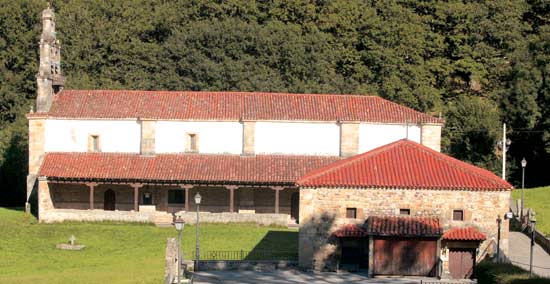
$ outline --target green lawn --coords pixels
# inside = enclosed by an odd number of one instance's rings
[[[177,235],[173,228],[158,228],[152,225],[112,223],[80,223],[38,224],[35,218],[20,211],[0,208],[0,283],[156,283],[162,283],[164,268],[164,259],[166,239]],[[201,229],[201,250],[251,250],[258,246],[263,250],[297,250],[297,231],[278,227],[266,227],[249,224],[202,224]],[[77,237],[77,241],[88,246],[82,251],[64,251],[55,249],[55,244],[66,242],[73,233]],[[185,226],[182,243],[184,252],[192,252],[195,244],[195,226]]]
[[[537,224],[536,223],[537,228],[548,236],[550,235],[550,186],[546,186],[548,187],[543,187],[528,189],[525,190],[525,207],[532,208],[536,212]],[[512,194],[514,199],[519,199],[521,195],[521,189],[516,189]]]
[[[480,284],[546,284],[550,283],[550,279],[546,278],[529,278],[529,273],[521,268],[514,265],[505,263],[499,264],[487,261],[485,261],[476,266],[475,277]]]

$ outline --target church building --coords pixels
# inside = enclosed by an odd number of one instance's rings
[[[440,153],[442,120],[375,96],[245,92],[105,90],[64,90],[65,81],[61,68],[60,42],[56,40],[55,17],[52,8],[42,12],[43,31],[41,36],[36,108],[27,115],[29,123],[29,172],[27,182],[27,199],[37,196],[39,222],[82,221],[125,221],[170,224],[175,213],[189,223],[195,222],[195,210],[200,210],[201,222],[253,223],[300,226],[299,263],[301,267],[322,270],[335,270],[343,267],[366,268],[373,275],[415,275],[469,278],[477,258],[494,248],[494,239],[497,234],[496,218],[507,213],[512,186],[492,173]],[[502,223],[501,251],[507,253],[508,221]],[[200,208],[195,204],[194,197],[198,192],[202,197]]]

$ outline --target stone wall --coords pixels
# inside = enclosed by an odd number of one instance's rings
[[[442,125],[440,124],[423,124],[421,128],[421,144],[426,146],[436,151],[440,152],[441,150],[441,133]]]
[[[28,135],[29,143],[28,149],[29,153],[27,182],[26,209],[28,211],[30,210],[30,206],[28,203],[30,197],[33,191],[36,187],[35,186],[37,175],[43,159],[44,154],[45,132],[45,123],[44,119],[40,118],[33,118],[29,120],[29,131]]]
[[[152,120],[142,120],[141,123],[141,134],[140,153],[146,155],[151,155],[155,153],[155,137],[156,121]]]
[[[305,188],[300,190],[300,227],[299,242],[300,250],[299,261],[301,267],[310,268],[315,264],[319,269],[333,264],[337,246],[331,235],[340,225],[348,223],[363,223],[368,216],[375,215],[394,215],[399,214],[399,209],[410,209],[412,215],[435,216],[440,218],[440,223],[445,230],[451,227],[474,226],[487,235],[488,239],[496,238],[497,230],[496,215],[503,216],[509,209],[510,191],[486,192],[451,190],[410,190],[388,189],[314,188]],[[508,221],[503,221],[501,233],[501,249],[506,255],[508,251]],[[357,208],[357,219],[345,219],[346,208]],[[452,221],[453,210],[464,210],[464,221]],[[481,245],[480,252],[487,245],[487,241]]]
[[[359,123],[355,122],[344,122],[340,124],[340,156],[346,157],[351,156],[358,154],[359,138]]]

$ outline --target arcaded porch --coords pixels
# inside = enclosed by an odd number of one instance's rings
[[[97,215],[99,219],[104,220],[111,216],[117,220],[129,220],[133,211],[137,221],[142,222],[147,219],[158,220],[160,216],[165,216],[163,221],[168,222],[169,218],[166,213],[176,213],[181,216],[189,212],[196,212],[197,206],[193,198],[197,192],[203,197],[199,207],[201,212],[220,222],[239,220],[240,216],[231,216],[227,214],[246,215],[242,219],[248,222],[254,220],[251,215],[265,214],[274,215],[285,215],[288,224],[298,221],[299,203],[298,189],[294,187],[272,186],[210,185],[176,184],[171,185],[146,183],[73,182],[59,181],[40,178],[39,185],[40,215],[47,216],[46,212],[53,211],[66,214],[71,213],[87,217],[83,219],[93,219],[90,213]],[[88,211],[87,215],[79,211]],[[282,216],[276,218],[281,221]]]

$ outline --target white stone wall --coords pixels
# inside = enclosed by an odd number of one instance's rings
[[[417,125],[408,125],[408,136],[407,135],[407,127],[405,124],[401,125],[397,124],[381,124],[361,123],[359,126],[359,144],[358,149],[359,153],[364,153],[376,148],[408,137],[407,139],[419,143],[421,142],[421,128]]]
[[[338,124],[334,123],[309,123],[287,122],[256,122],[255,131],[255,152],[258,154],[291,154],[314,155],[327,155],[338,156],[340,149],[340,129]]]
[[[140,149],[140,126],[137,121],[119,120],[60,120],[47,119],[45,129],[45,152],[86,152],[88,149],[88,135],[99,135],[100,139],[100,147],[102,152],[118,152],[139,153]]]
[[[157,121],[156,126],[156,134],[155,149],[156,153],[181,153],[185,151],[185,143],[187,133],[196,133],[198,136],[198,143],[199,153],[218,153],[241,154],[243,141],[243,125],[239,122],[207,122],[161,121]]]

